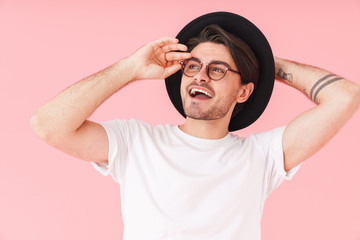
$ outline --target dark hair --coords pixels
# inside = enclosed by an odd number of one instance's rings
[[[207,42],[211,42],[215,43],[222,44],[228,48],[235,63],[238,69],[241,74],[241,84],[246,84],[252,82],[254,85],[254,89],[256,89],[259,77],[259,68],[257,59],[255,55],[249,46],[240,38],[224,30],[217,25],[210,25],[205,27],[198,36],[190,39],[188,43],[188,51],[191,52],[195,47],[201,43]],[[243,107],[244,103],[237,103],[232,113],[232,117],[238,114]]]

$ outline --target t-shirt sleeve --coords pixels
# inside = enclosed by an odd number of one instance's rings
[[[100,123],[101,125],[106,131],[108,138],[109,146],[108,159],[108,163],[92,163],[95,169],[105,176],[111,175],[115,181],[119,183],[121,181],[125,167],[125,163],[127,158],[129,146],[129,140],[128,136],[129,128],[127,121],[119,120],[111,120],[113,121],[104,122]]]
[[[258,139],[261,143],[260,146],[262,147],[266,157],[264,178],[265,188],[265,196],[267,197],[285,180],[290,180],[298,170],[301,164],[285,172],[284,163],[284,157],[282,143],[282,139],[284,131],[287,126],[282,126],[284,127],[277,128],[271,131],[260,134]]]

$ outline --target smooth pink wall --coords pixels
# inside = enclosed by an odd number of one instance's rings
[[[0,240],[11,240],[75,240],[79,239],[96,240],[100,239],[113,240],[122,238],[122,227],[119,188],[110,178],[105,178],[93,170],[89,163],[75,159],[49,147],[38,139],[30,130],[29,119],[33,111],[64,88],[130,54],[147,42],[165,36],[175,36],[184,25],[194,18],[205,13],[222,10],[238,13],[253,21],[264,32],[273,48],[275,55],[322,67],[359,83],[360,29],[360,0],[331,1],[327,0],[288,1],[283,0],[265,1],[248,0],[196,1],[192,0],[166,1],[64,0],[60,1],[32,0],[0,0],[0,88],[1,120],[0,129],[1,145],[0,172]],[[360,143],[360,112],[358,112],[328,145],[305,163],[292,181],[286,182],[270,196],[266,204],[262,224],[264,240],[342,239],[360,240]],[[182,119],[173,107],[167,96],[163,80],[141,81],[127,87],[110,99],[93,114],[92,119],[98,121],[120,118],[137,118],[153,123],[181,123]],[[283,85],[276,84],[273,96],[268,108],[259,121],[238,134],[246,135],[250,132],[264,131],[285,124],[302,111],[313,106],[303,95]]]

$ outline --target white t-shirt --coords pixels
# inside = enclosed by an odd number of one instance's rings
[[[136,120],[115,120],[109,122],[101,123],[108,135],[109,141],[109,164],[92,164],[104,175],[111,175],[120,185],[122,214],[124,223],[124,240],[257,240],[261,240],[260,225],[265,198],[285,179],[290,179],[299,167],[297,167],[285,173],[283,163],[282,134],[285,127],[275,129],[271,131],[259,134],[252,134],[246,139],[230,133],[222,139],[213,140],[197,138],[189,135],[180,130],[177,126],[169,125],[152,126],[146,123]]]

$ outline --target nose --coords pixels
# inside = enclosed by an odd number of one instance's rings
[[[195,80],[200,82],[207,83],[211,81],[211,80],[208,75],[206,69],[206,67],[204,66],[202,66],[199,72],[194,75]]]

